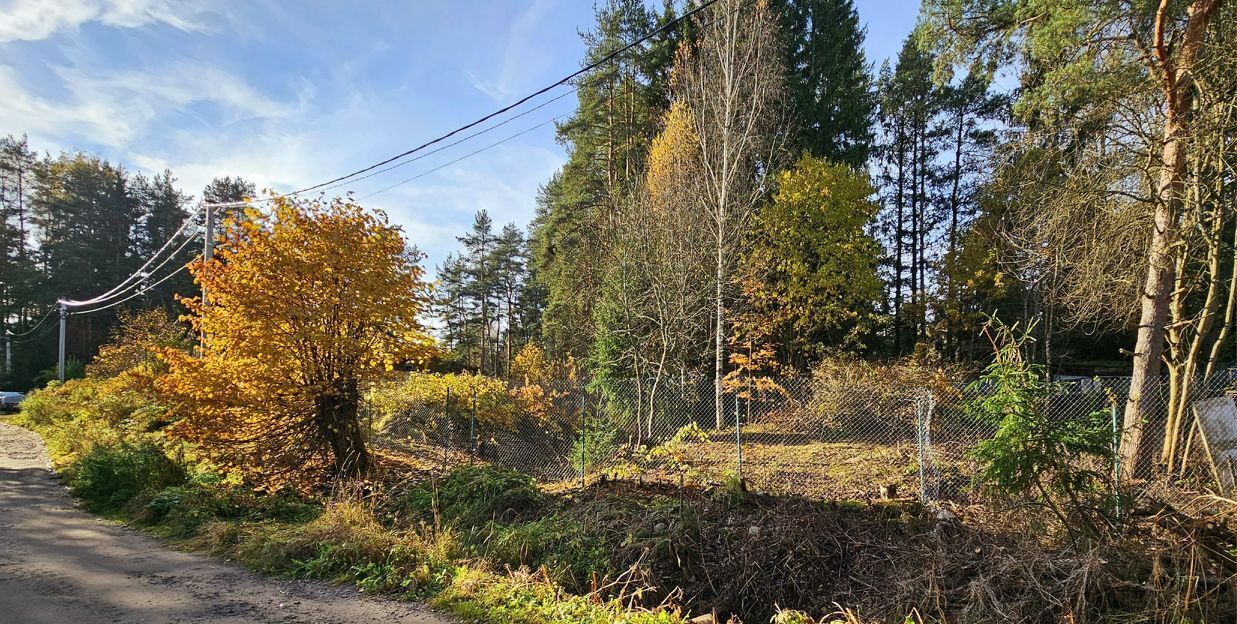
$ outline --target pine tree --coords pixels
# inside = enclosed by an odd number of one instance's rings
[[[40,301],[36,289],[37,279],[30,247],[29,206],[32,174],[37,158],[29,149],[26,138],[7,137],[0,138],[0,336],[9,333],[22,333],[51,302],[46,300]],[[28,376],[20,365],[23,361],[23,344],[7,346],[18,351],[11,367],[0,361],[0,379],[10,386],[22,383],[21,378]],[[25,339],[31,341],[38,340],[41,336],[35,335]]]
[[[526,277],[525,244],[524,233],[516,226],[510,223],[505,225],[496,240],[492,257],[497,298],[502,304],[502,315],[504,319],[502,335],[502,373],[509,376],[513,357],[523,343],[521,312],[519,302]]]
[[[939,147],[939,136],[935,125],[940,105],[940,94],[932,79],[933,57],[921,48],[913,36],[907,38],[892,71],[886,66],[881,72],[880,89],[882,141],[880,147],[886,202],[892,206],[885,220],[886,231],[891,243],[893,267],[891,301],[894,314],[893,352],[900,353],[925,337],[927,329],[928,288],[933,257],[929,247],[934,241],[933,232],[940,219],[934,208],[930,191],[938,173],[936,160]]]
[[[177,230],[189,215],[186,206],[191,198],[181,193],[174,185],[175,180],[170,171],[166,171],[149,178],[140,174],[133,177],[130,184],[131,192],[139,204],[141,213],[141,224],[137,231],[136,255],[143,260],[155,257],[168,241],[172,241],[163,252],[159,262],[154,263],[151,268],[155,268],[165,259],[171,258],[157,273],[152,273],[148,279],[156,281],[187,263],[202,247],[190,243],[182,249],[180,244],[186,240],[192,231],[182,232],[177,236]],[[169,309],[176,305],[174,295],[191,296],[195,290],[191,277],[186,274],[181,274],[147,292],[146,300]]]
[[[225,204],[239,202],[247,198],[253,199],[257,191],[254,184],[240,177],[215,177],[203,190],[202,198],[205,203],[212,204]],[[227,218],[235,218],[243,215],[243,208],[237,207],[221,208],[215,213],[216,223],[220,223]]]
[[[622,206],[628,203],[642,176],[646,152],[668,100],[669,75],[675,48],[684,31],[676,29],[579,78],[577,113],[557,127],[558,140],[567,147],[568,161],[540,191],[537,215],[532,225],[530,245],[537,282],[545,292],[545,309],[540,321],[544,341],[551,355],[582,358],[591,350],[594,304],[598,300],[610,252],[611,233],[618,223]],[[591,63],[674,18],[674,3],[667,2],[661,16],[646,8],[641,0],[609,0],[597,7],[597,28],[582,35],[588,51],[583,63]]]
[[[142,207],[130,188],[129,179],[123,169],[99,158],[80,154],[62,154],[58,158],[45,160],[36,167],[31,212],[38,234],[38,264],[43,276],[41,289],[66,298],[88,298],[107,291],[129,277],[141,264],[139,241],[142,224]],[[88,359],[106,336],[115,319],[114,308],[99,313],[75,317],[69,328],[68,354],[79,359]]]
[[[459,255],[452,253],[437,267],[438,286],[433,304],[436,316],[443,321],[443,340],[448,351],[461,361],[467,362],[471,359],[470,355],[476,344],[471,328],[466,300],[467,270],[464,259]]]
[[[492,354],[487,351],[494,347],[491,341],[494,317],[493,301],[496,287],[496,273],[492,256],[497,240],[492,230],[492,220],[484,209],[475,214],[473,227],[467,235],[457,238],[465,246],[464,267],[468,280],[465,284],[464,292],[479,315],[474,319],[477,325],[478,339],[476,363],[478,372],[485,374],[495,370]]]

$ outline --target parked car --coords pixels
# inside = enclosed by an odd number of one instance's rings
[[[11,413],[19,411],[21,402],[25,399],[25,395],[17,392],[0,392],[0,413]]]

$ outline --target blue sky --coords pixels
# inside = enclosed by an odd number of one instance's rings
[[[576,69],[584,50],[576,32],[592,25],[593,3],[587,0],[417,0],[378,2],[172,0],[0,0],[0,133],[27,134],[38,151],[86,150],[138,171],[172,170],[185,192],[195,194],[216,175],[242,175],[262,187],[285,191],[326,180],[402,151],[501,106]],[[564,160],[564,150],[554,142],[552,124],[546,124],[498,147],[364,200],[364,205],[385,210],[429,256],[429,269],[458,247],[455,237],[468,227],[476,210],[487,209],[497,222],[525,225],[533,213],[537,189]],[[340,189],[364,196],[573,110],[574,98],[568,96],[480,138]],[[868,33],[867,58],[876,65],[897,52],[915,20],[919,2],[911,0],[856,0]]]

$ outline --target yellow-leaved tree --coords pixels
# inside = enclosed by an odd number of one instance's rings
[[[399,228],[390,224],[385,216],[341,199],[325,202],[276,198],[271,213],[227,222],[213,261],[193,263],[191,270],[207,298],[184,299],[190,322],[202,338],[202,348],[194,354],[169,350],[163,355],[170,369],[159,384],[178,420],[168,433],[197,442],[215,462],[241,471],[258,484],[273,488],[290,483],[304,487],[326,477],[356,476],[369,470],[371,464],[358,416],[358,405],[364,384],[391,376],[399,364],[424,362],[437,348],[418,318],[428,303],[428,285],[423,281],[417,253],[409,248]]]

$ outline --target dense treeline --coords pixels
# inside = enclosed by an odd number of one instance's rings
[[[1066,1],[928,2],[897,57],[875,69],[862,54],[864,34],[850,0],[781,0],[762,4],[722,0],[703,16],[634,50],[633,54],[579,79],[579,110],[557,130],[569,160],[542,188],[526,245],[517,298],[502,305],[474,295],[472,306],[456,306],[452,326],[475,328],[462,345],[472,366],[500,374],[514,342],[538,341],[553,361],[578,363],[597,381],[705,373],[715,379],[719,413],[728,378],[806,372],[827,355],[924,356],[973,361],[991,352],[979,332],[989,314],[1033,330],[1027,354],[1056,372],[1130,374],[1136,379],[1126,415],[1127,449],[1137,449],[1144,416],[1166,397],[1168,417],[1160,460],[1172,465],[1184,433],[1191,378],[1216,371],[1231,359],[1237,288],[1232,255],[1235,75],[1230,64],[1235,9],[1213,0],[1150,6]],[[599,6],[585,63],[689,9],[669,1],[657,12],[634,0],[611,0]],[[453,271],[467,281],[492,272],[499,261],[480,251],[476,231]]]
[[[189,216],[192,198],[180,191],[170,170],[148,176],[81,152],[39,156],[24,137],[0,137],[0,335],[12,332],[11,368],[3,369],[4,388],[24,388],[45,379],[55,362],[57,338],[55,304],[57,298],[88,298],[107,291],[136,271],[168,241]],[[120,306],[91,314],[72,317],[66,341],[68,358],[87,361],[106,339],[117,318]],[[151,287],[127,304],[133,308],[161,307],[174,311],[176,294],[191,294],[195,287],[186,273]],[[233,200],[253,192],[253,185],[232,177],[214,180],[203,193],[208,201]],[[200,245],[190,245],[181,250],[156,278],[169,273],[200,252]]]
[[[805,370],[827,355],[899,356],[927,347],[948,357],[967,359],[988,353],[976,340],[986,312],[1026,321],[1049,317],[1037,285],[1000,266],[994,255],[999,207],[984,205],[1002,141],[1015,127],[1009,95],[995,92],[992,69],[977,65],[943,76],[936,55],[912,33],[895,61],[875,70],[863,53],[864,32],[852,2],[845,0],[782,0],[765,5],[726,4],[634,50],[630,56],[579,79],[579,110],[557,128],[569,160],[542,188],[527,238],[511,224],[498,235],[484,213],[463,241],[466,250],[439,268],[445,286],[440,307],[448,340],[462,364],[500,375],[523,343],[536,340],[554,360],[577,362],[599,379],[707,372],[719,379],[742,372],[785,373]],[[584,35],[587,63],[671,20],[687,8],[669,1],[657,12],[634,0],[613,0],[598,6],[596,27]],[[1063,344],[1077,338],[1088,351],[1094,339],[1050,319],[1040,330]]]

